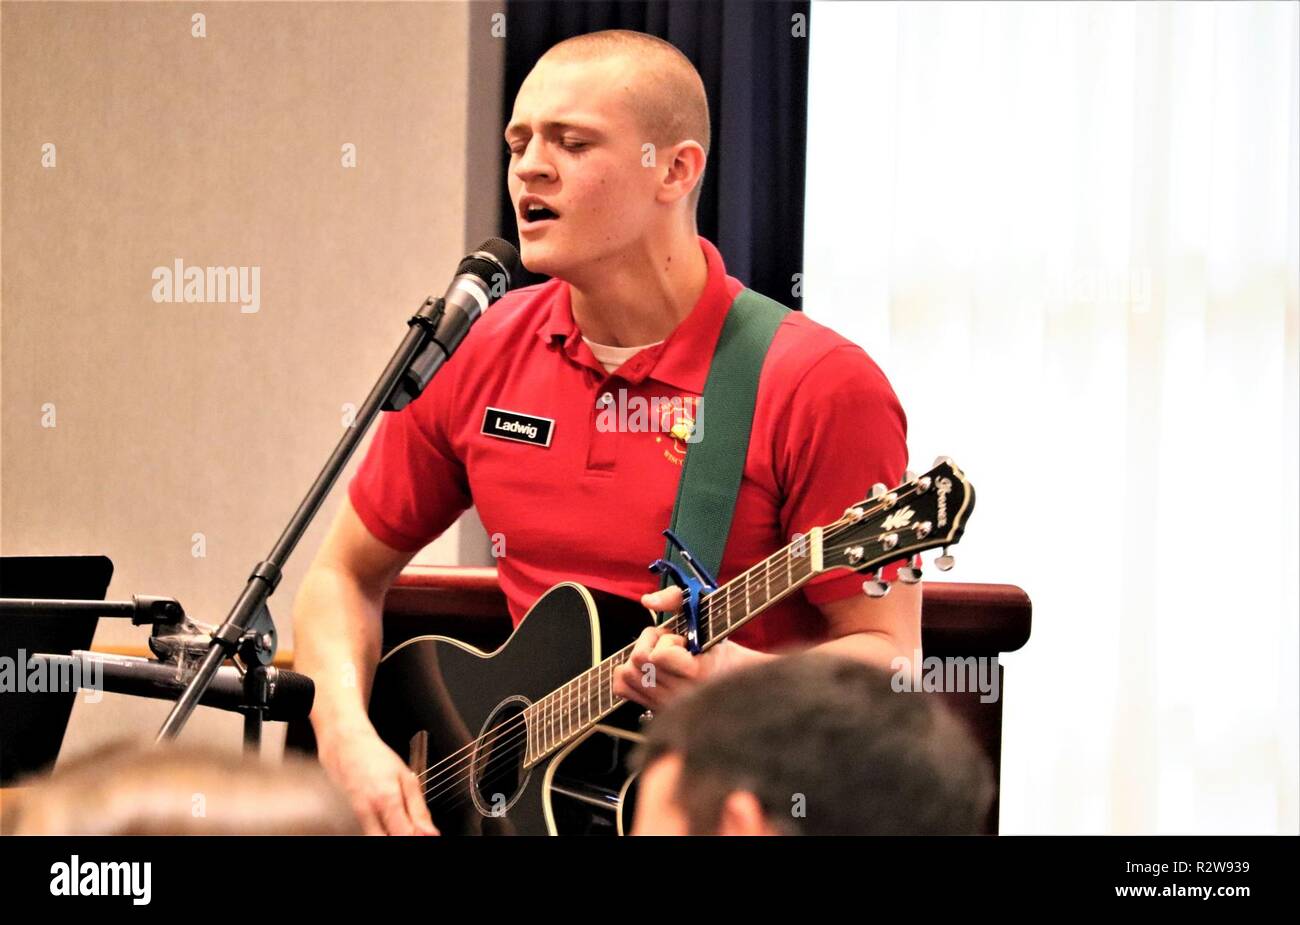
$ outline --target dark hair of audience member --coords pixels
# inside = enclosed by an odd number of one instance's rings
[[[675,794],[695,834],[716,832],[726,798],[734,791],[748,791],[756,797],[771,828],[782,834],[958,835],[983,833],[993,794],[992,766],[960,720],[930,694],[892,690],[890,672],[847,658],[808,653],[788,656],[726,675],[691,691],[655,717],[632,762],[641,769],[670,754],[683,759]]]

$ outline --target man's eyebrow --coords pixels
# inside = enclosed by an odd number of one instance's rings
[[[588,126],[570,122],[552,120],[541,123],[544,132],[557,132],[572,129],[582,132],[598,133],[594,126]],[[516,122],[507,126],[504,132],[504,136],[507,141],[515,137],[529,133],[529,127],[526,123]]]

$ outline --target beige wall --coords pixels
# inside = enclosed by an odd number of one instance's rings
[[[264,557],[339,436],[346,402],[359,403],[405,331],[405,320],[427,294],[441,294],[465,248],[496,230],[502,41],[490,35],[492,4],[4,4],[0,9],[2,56],[2,399],[0,549],[5,555],[108,554],[117,566],[110,597],[152,592],[175,596],[199,619],[220,623],[254,563]],[[237,304],[155,303],[153,268],[184,265],[260,267],[260,307],[248,314]],[[117,735],[151,736],[168,710],[165,703],[109,695],[97,706],[78,701],[62,758]],[[343,480],[293,558],[271,606],[286,645],[292,645],[290,606],[302,574],[342,496]],[[426,550],[425,561],[483,561],[481,530],[474,523]],[[201,709],[185,733],[238,744],[239,718]],[[146,630],[107,620],[96,643],[144,643]],[[192,36],[193,13],[205,13],[206,38]],[[356,168],[342,166],[342,145],[356,145]],[[56,166],[42,166],[44,144],[55,144]],[[195,533],[205,536],[206,555],[194,556]],[[45,404],[54,406],[54,427],[42,426]]]

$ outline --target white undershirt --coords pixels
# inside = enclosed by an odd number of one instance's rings
[[[620,367],[633,356],[646,348],[656,346],[664,341],[661,341],[651,344],[629,347],[622,347],[600,344],[592,341],[584,336],[583,340],[588,345],[597,361],[604,367],[607,372],[612,372]]]

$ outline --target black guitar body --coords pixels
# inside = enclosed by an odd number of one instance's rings
[[[522,765],[527,738],[519,712],[633,641],[652,620],[648,611],[628,600],[565,582],[551,589],[535,603],[510,638],[492,654],[445,637],[427,636],[411,639],[388,652],[377,669],[369,713],[383,741],[403,757],[422,780],[434,824],[445,834],[578,834],[620,831],[628,808],[625,758],[638,737],[634,732],[641,707],[624,703],[584,737],[526,769]]]

